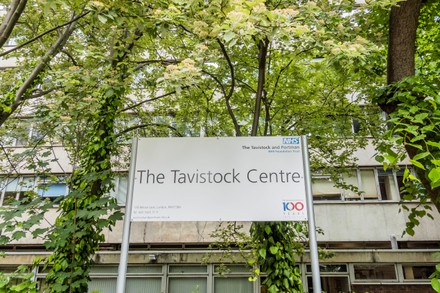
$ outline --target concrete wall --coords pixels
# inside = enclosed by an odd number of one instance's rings
[[[324,231],[324,235],[318,234],[318,242],[349,242],[390,241],[390,236],[395,236],[398,241],[438,241],[440,237],[440,229],[435,229],[439,226],[440,216],[437,212],[433,212],[435,221],[427,217],[421,220],[421,224],[416,229],[416,234],[412,237],[408,235],[401,236],[405,228],[406,213],[399,213],[399,205],[395,202],[378,201],[372,202],[366,201],[362,202],[335,202],[331,203],[319,202],[315,204],[316,226]],[[165,244],[205,244],[216,240],[210,236],[219,223],[215,222],[136,222],[132,224],[130,242],[136,244],[141,244],[145,243],[156,244],[160,243]],[[110,231],[105,232],[107,243],[120,243],[122,236],[122,220]],[[37,244],[42,243],[40,239],[27,238],[14,243],[17,244]],[[56,211],[52,210],[46,216],[45,226],[55,222]],[[240,223],[244,226],[243,231],[248,231],[250,222]]]
[[[390,236],[396,236],[397,240],[408,241],[427,241],[440,239],[440,230],[433,227],[439,227],[440,221],[440,215],[436,210],[432,212],[434,221],[427,217],[423,218],[420,225],[416,228],[414,237],[407,235],[401,236],[406,227],[407,215],[407,211],[398,213],[401,207],[397,202],[387,201],[364,201],[362,202],[339,202],[331,203],[319,202],[315,204],[316,225],[324,231],[325,235],[318,235],[318,241],[390,241]],[[416,203],[408,205],[415,208]]]

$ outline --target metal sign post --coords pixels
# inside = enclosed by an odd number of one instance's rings
[[[137,150],[138,138],[134,137],[132,140],[131,157],[130,167],[129,171],[128,188],[126,200],[125,217],[124,215],[123,232],[121,246],[120,261],[118,269],[117,286],[116,293],[125,293],[126,277],[128,259],[131,222],[132,205],[134,180],[136,167],[136,162]]]
[[[308,216],[309,238],[310,253],[312,273],[313,287],[313,293],[321,293],[321,286],[320,275],[319,262],[317,241],[315,219],[313,205],[312,185],[311,178],[308,151],[307,136],[301,136],[301,142],[303,158],[306,192],[306,203]]]

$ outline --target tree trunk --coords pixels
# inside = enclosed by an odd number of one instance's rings
[[[418,23],[418,19],[420,12],[422,0],[410,0],[397,3],[400,6],[392,6],[389,23],[388,65],[387,78],[388,85],[399,81],[404,78],[415,74],[415,51],[416,47],[415,42]]]

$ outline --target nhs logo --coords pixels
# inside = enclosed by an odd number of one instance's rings
[[[300,142],[300,138],[298,137],[284,137],[286,138],[282,138],[282,143],[285,144],[299,144]]]

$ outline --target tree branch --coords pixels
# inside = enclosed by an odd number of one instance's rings
[[[231,106],[230,102],[230,98],[232,97],[235,87],[235,76],[234,67],[232,63],[224,45],[218,38],[217,41],[226,60],[229,67],[231,80],[230,88],[229,93],[224,92],[225,96],[225,100],[227,108],[227,110],[233,122],[236,134],[236,136],[242,136],[241,132],[240,127]]]
[[[27,0],[14,0],[11,4],[7,14],[5,16],[3,22],[0,27],[0,47],[2,47],[6,43],[10,36],[14,28],[25,8],[27,3]]]
[[[56,90],[61,89],[61,87],[56,87],[58,88],[54,88],[43,91],[41,90],[36,91],[34,94],[25,97],[24,100],[28,100],[40,97],[52,92]]]
[[[2,53],[0,53],[0,57],[2,57],[12,52],[16,51],[29,44],[39,39],[48,34],[61,28],[65,26],[70,25],[76,22],[76,21],[90,13],[90,11],[87,11],[82,14],[77,16],[73,18],[68,22],[53,28],[29,40],[24,43],[14,47],[14,48],[11,49]]]
[[[173,91],[150,99],[144,100],[140,102],[130,106],[123,109],[118,113],[121,113],[130,110],[139,106],[145,103],[160,99],[171,95],[176,93],[176,91]],[[190,87],[191,86],[185,86],[181,88],[184,89],[186,89]]]
[[[25,95],[27,90],[31,87],[39,75],[44,69],[49,61],[54,57],[65,44],[75,28],[75,21],[80,17],[73,17],[68,26],[46,53],[40,60],[26,80],[20,86],[15,94],[15,98],[14,102],[10,106],[11,110],[7,112],[0,112],[0,125],[2,125],[7,119],[26,99]],[[89,12],[81,15],[83,16]]]
[[[167,65],[180,63],[181,61],[182,60],[177,60],[167,59],[163,60],[157,59],[159,60],[151,60],[143,61],[139,61],[137,66],[134,69],[134,71],[136,71],[147,65],[158,63],[160,63],[163,65]]]
[[[174,131],[179,137],[183,137],[183,135],[175,128],[169,125],[156,123],[145,123],[147,124],[142,124],[133,126],[128,128],[117,134],[116,133],[116,137],[119,137],[129,132],[137,129],[144,128],[152,126],[165,127],[170,129]]]
[[[268,46],[269,42],[267,38],[259,41],[258,45],[259,51],[258,58],[259,62],[258,73],[258,83],[256,95],[254,112],[253,121],[251,132],[251,136],[256,136],[258,130],[259,122],[261,107],[261,100],[262,100],[265,82],[266,66]]]

